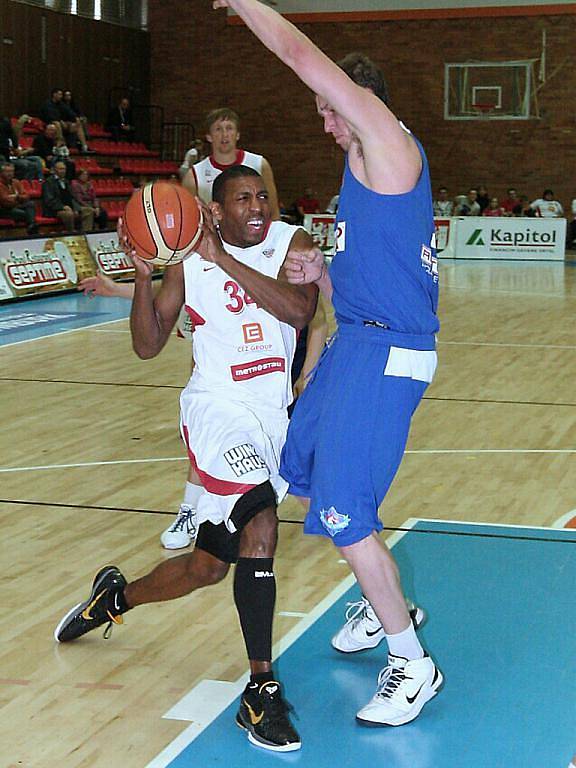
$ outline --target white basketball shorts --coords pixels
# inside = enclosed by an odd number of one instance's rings
[[[205,491],[198,503],[198,524],[208,521],[216,525],[224,522],[231,533],[235,532],[236,528],[230,516],[235,505],[242,495],[266,481],[270,482],[276,494],[278,505],[286,495],[288,485],[279,474],[280,454],[286,438],[288,419],[284,412],[269,414],[256,413],[246,405],[205,393],[194,393],[184,390],[180,396],[181,416],[181,430],[192,466],[200,478]]]

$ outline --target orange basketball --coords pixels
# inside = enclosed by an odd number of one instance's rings
[[[123,216],[123,230],[133,248],[139,257],[155,264],[167,266],[178,263],[191,253],[201,236],[202,212],[195,198],[185,189],[178,185],[165,182],[150,183],[135,191],[126,206]]]

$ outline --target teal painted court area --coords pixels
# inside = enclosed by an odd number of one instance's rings
[[[22,342],[123,319],[129,316],[131,303],[125,299],[96,297],[90,299],[79,293],[73,293],[60,296],[33,299],[0,305],[0,346]]]
[[[355,724],[355,713],[374,692],[377,672],[385,663],[385,647],[349,657],[331,650],[329,639],[342,622],[347,602],[359,598],[356,587],[343,596],[277,660],[276,667],[298,715],[296,723],[303,739],[302,751],[279,756],[252,746],[233,722],[237,703],[228,708],[169,764],[173,768],[221,766],[232,768],[296,765],[311,768],[354,768],[361,766],[399,768],[566,768],[576,747],[576,614],[575,607],[576,531],[420,521],[393,547],[404,576],[406,591],[427,609],[430,618],[421,632],[426,646],[446,676],[444,690],[426,706],[417,721],[399,728],[367,729]]]

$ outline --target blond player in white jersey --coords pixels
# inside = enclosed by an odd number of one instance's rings
[[[220,175],[214,184],[212,209],[205,208],[203,236],[197,251],[182,264],[166,267],[160,291],[155,296],[151,278],[152,266],[131,254],[135,265],[135,289],[130,321],[134,349],[141,358],[155,357],[167,342],[183,304],[194,322],[194,372],[181,397],[181,425],[191,461],[206,488],[198,509],[200,523],[195,550],[163,562],[146,575],[129,584],[116,566],[106,566],[97,573],[88,599],[72,608],[58,624],[54,635],[59,642],[69,642],[102,625],[122,622],[122,614],[139,605],[173,599],[222,580],[235,561],[234,596],[252,674],[242,696],[235,722],[247,731],[250,742],[275,752],[300,749],[300,737],[292,725],[279,682],[275,681],[271,663],[273,617],[276,591],[273,564],[277,535],[277,506],[287,489],[277,469],[287,426],[286,407],[292,400],[290,371],[297,330],[307,325],[314,315],[318,293],[315,286],[295,286],[288,283],[284,263],[290,253],[316,250],[310,236],[303,229],[271,220],[267,189],[261,176],[248,167],[234,166]]]
[[[208,205],[212,200],[212,186],[216,177],[224,170],[234,165],[243,165],[253,168],[262,176],[268,191],[272,220],[280,219],[277,191],[272,170],[268,160],[260,155],[238,148],[238,142],[240,138],[240,119],[237,113],[228,108],[218,108],[207,114],[206,121],[206,139],[211,148],[210,155],[198,163],[194,164],[183,179],[183,184],[192,194],[197,195]]]

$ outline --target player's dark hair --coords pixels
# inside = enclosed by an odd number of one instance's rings
[[[208,133],[214,123],[220,120],[228,120],[234,123],[239,131],[240,126],[240,119],[237,113],[229,108],[226,107],[215,109],[209,112],[206,117],[206,129]]]
[[[358,52],[354,52],[347,55],[338,62],[338,66],[358,85],[369,89],[381,100],[388,105],[388,89],[382,71],[379,66],[366,56]]]
[[[222,172],[214,181],[212,189],[212,197],[213,201],[223,205],[225,196],[225,191],[227,183],[233,179],[243,177],[261,177],[257,171],[250,167],[242,165],[234,165]]]

